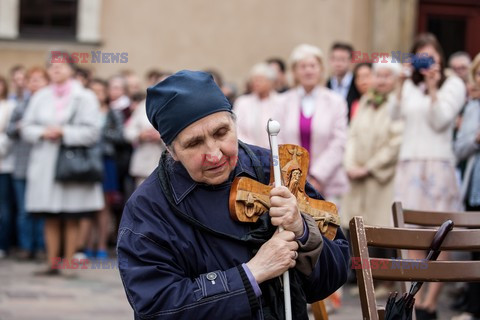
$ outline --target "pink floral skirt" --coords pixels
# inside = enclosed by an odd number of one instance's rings
[[[395,201],[401,201],[403,208],[415,210],[444,211],[457,211],[461,210],[460,194],[455,173],[455,169],[451,162],[444,160],[403,160],[398,162],[395,180]]]

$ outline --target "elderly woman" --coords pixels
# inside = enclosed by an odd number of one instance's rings
[[[391,120],[389,113],[390,106],[395,100],[393,91],[401,69],[400,65],[389,60],[387,64],[382,62],[373,64],[373,89],[362,97],[356,116],[352,121],[348,136],[345,157],[345,165],[351,188],[343,200],[342,209],[343,217],[342,222],[344,227],[348,228],[348,221],[355,216],[362,216],[369,225],[393,226],[390,208],[393,201],[393,184],[397,160],[401,142],[402,124],[401,120]]]
[[[322,52],[319,48],[304,44],[294,49],[290,58],[294,77],[297,86],[284,94],[282,107],[276,115],[282,126],[279,136],[280,143],[290,143],[300,145],[308,150],[310,154],[309,182],[328,200],[338,203],[340,196],[346,192],[348,187],[348,180],[342,164],[347,133],[347,104],[342,97],[331,90],[320,85],[323,80],[324,69]]]
[[[333,241],[323,239],[313,219],[299,213],[295,198],[286,187],[273,188],[270,195],[271,207],[269,215],[262,215],[255,225],[236,222],[229,217],[228,201],[233,177],[246,176],[265,183],[269,177],[269,152],[265,149],[239,143],[230,104],[210,75],[203,72],[180,71],[147,91],[147,114],[152,124],[160,133],[168,151],[163,153],[159,166],[136,191],[126,205],[120,227],[117,247],[120,273],[130,303],[137,319],[277,319],[283,312],[283,296],[278,276],[290,269],[293,313],[296,319],[308,319],[305,303],[323,299],[345,282],[348,265],[348,245],[340,230]],[[311,186],[307,185],[307,192],[312,196],[319,197]],[[277,233],[274,228],[281,225],[287,230]]]
[[[465,110],[462,124],[458,133],[454,146],[455,153],[458,161],[467,160],[467,166],[464,175],[464,179],[461,192],[462,200],[465,205],[467,211],[480,211],[480,96],[477,92],[468,103]],[[480,283],[469,283],[467,289],[467,296],[465,308],[466,313],[453,319],[458,320],[471,320],[480,318],[480,306],[477,299],[480,295]],[[480,54],[478,54],[473,61],[470,72],[470,80],[473,88],[480,91]],[[479,252],[472,252],[472,260],[480,260],[480,256]]]
[[[276,77],[276,73],[274,69],[266,63],[261,63],[254,66],[251,71],[249,81],[251,87],[252,93],[238,98],[235,102],[234,107],[234,111],[237,116],[238,122],[238,138],[243,142],[267,148],[269,147],[268,137],[265,133],[266,124],[269,119],[274,117],[274,113],[277,112],[281,102],[280,96],[274,90],[274,84]]]
[[[27,174],[26,210],[35,216],[45,218],[45,242],[49,268],[39,274],[47,275],[59,275],[59,268],[63,268],[72,263],[72,259],[77,247],[78,225],[79,218],[92,216],[103,207],[104,203],[101,183],[89,183],[61,182],[56,180],[56,165],[61,144],[68,146],[90,146],[98,142],[101,125],[100,118],[99,105],[94,93],[82,87],[80,83],[72,79],[73,69],[71,65],[65,62],[49,63],[47,70],[52,84],[37,92],[32,98],[23,119],[21,133],[24,140],[32,144]],[[58,265],[62,235],[63,230],[65,259],[62,264]],[[64,270],[67,276],[73,275],[71,271]]]
[[[460,209],[459,193],[454,165],[455,159],[452,146],[453,142],[453,130],[456,118],[464,103],[466,92],[465,86],[462,80],[455,76],[446,76],[444,72],[445,65],[442,48],[433,34],[421,34],[416,38],[411,52],[419,57],[424,56],[432,57],[434,63],[430,67],[414,69],[406,66],[410,71],[411,76],[407,80],[403,75],[400,79],[402,84],[397,96],[398,102],[392,110],[393,119],[403,118],[405,122],[405,126],[395,181],[394,191],[396,200],[402,202],[405,208],[430,211],[456,211]],[[424,297],[422,289],[416,297],[416,307],[417,319],[436,319],[436,306],[442,283],[429,283],[428,292]],[[425,259],[425,252],[409,251],[410,259]],[[438,260],[445,259],[447,253],[442,253]]]

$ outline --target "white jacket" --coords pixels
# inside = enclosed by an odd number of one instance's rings
[[[450,76],[445,81],[437,93],[437,101],[432,103],[430,96],[425,94],[420,87],[415,85],[411,80],[406,80],[402,89],[402,100],[391,109],[391,114],[394,119],[402,118],[406,121],[403,136],[403,142],[400,151],[399,160],[447,160],[453,163],[455,158],[453,151],[453,131],[455,120],[461,109],[464,104],[466,93],[466,89],[464,83],[457,76]]]

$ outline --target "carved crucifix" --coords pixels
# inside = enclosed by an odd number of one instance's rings
[[[280,161],[282,180],[284,185],[288,187],[292,194],[296,196],[298,206],[300,211],[313,217],[317,223],[322,234],[330,239],[334,239],[339,223],[339,219],[337,209],[334,203],[310,198],[305,192],[305,188],[308,172],[309,158],[307,150],[297,145],[286,144],[279,146],[279,153],[280,159],[273,159],[273,161]],[[236,178],[233,183],[230,194],[229,204],[231,217],[235,220],[243,222],[256,222],[259,216],[268,212],[270,205],[270,199],[269,195],[270,191],[273,187],[273,178],[271,174],[269,185],[265,185],[252,179],[245,177]]]

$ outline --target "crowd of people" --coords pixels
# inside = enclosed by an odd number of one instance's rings
[[[465,52],[454,53],[447,61],[440,44],[432,34],[420,34],[414,42],[410,53],[431,58],[431,66],[418,67],[413,61],[400,63],[389,57],[376,62],[352,63],[353,46],[340,42],[332,45],[327,55],[319,48],[305,43],[294,48],[288,62],[274,58],[256,64],[250,71],[244,93],[238,96],[235,87],[225,82],[216,70],[207,70],[234,107],[239,139],[246,143],[268,148],[269,144],[265,128],[268,118],[280,121],[279,142],[297,144],[307,149],[311,158],[307,181],[327,199],[338,205],[343,228],[353,216],[361,215],[368,225],[392,226],[391,203],[400,200],[405,208],[434,211],[480,211],[480,53],[473,59]],[[15,66],[7,79],[0,76],[0,257],[11,254],[13,244],[17,245],[16,257],[21,260],[34,258],[47,259],[49,267],[40,274],[59,274],[52,261],[61,254],[68,260],[81,253],[89,258],[107,259],[109,239],[113,238],[126,200],[157,166],[165,146],[159,133],[150,123],[146,114],[145,91],[140,78],[135,72],[127,71],[106,80],[92,77],[90,71],[68,63],[47,63],[46,68]],[[104,175],[103,183],[83,184],[65,184],[55,180],[56,162],[61,145],[99,145],[103,153]],[[437,283],[429,286],[426,294],[418,296],[416,305],[422,319],[433,319],[441,286]],[[146,75],[147,86],[152,86],[168,77],[170,73],[153,70]],[[478,317],[479,307],[472,304],[465,309]],[[424,259],[424,253],[411,251],[411,258]]]
[[[68,63],[52,63],[48,60],[46,67],[34,67],[27,69],[19,64],[11,69],[10,80],[0,76],[0,129],[0,192],[1,196],[0,227],[0,258],[12,253],[18,260],[39,259],[53,263],[62,248],[66,259],[71,259],[76,253],[91,258],[108,259],[108,245],[115,242],[115,229],[119,222],[124,202],[137,186],[153,171],[164,148],[158,133],[149,123],[145,113],[145,95],[141,79],[131,71],[106,79],[92,78],[89,71]],[[57,157],[61,145],[90,145],[98,144],[103,156],[103,183],[87,184],[59,183],[55,177]],[[168,75],[152,69],[147,75],[147,85],[153,85]],[[47,269],[49,273],[56,274],[59,270]],[[15,244],[18,250],[11,250]]]

